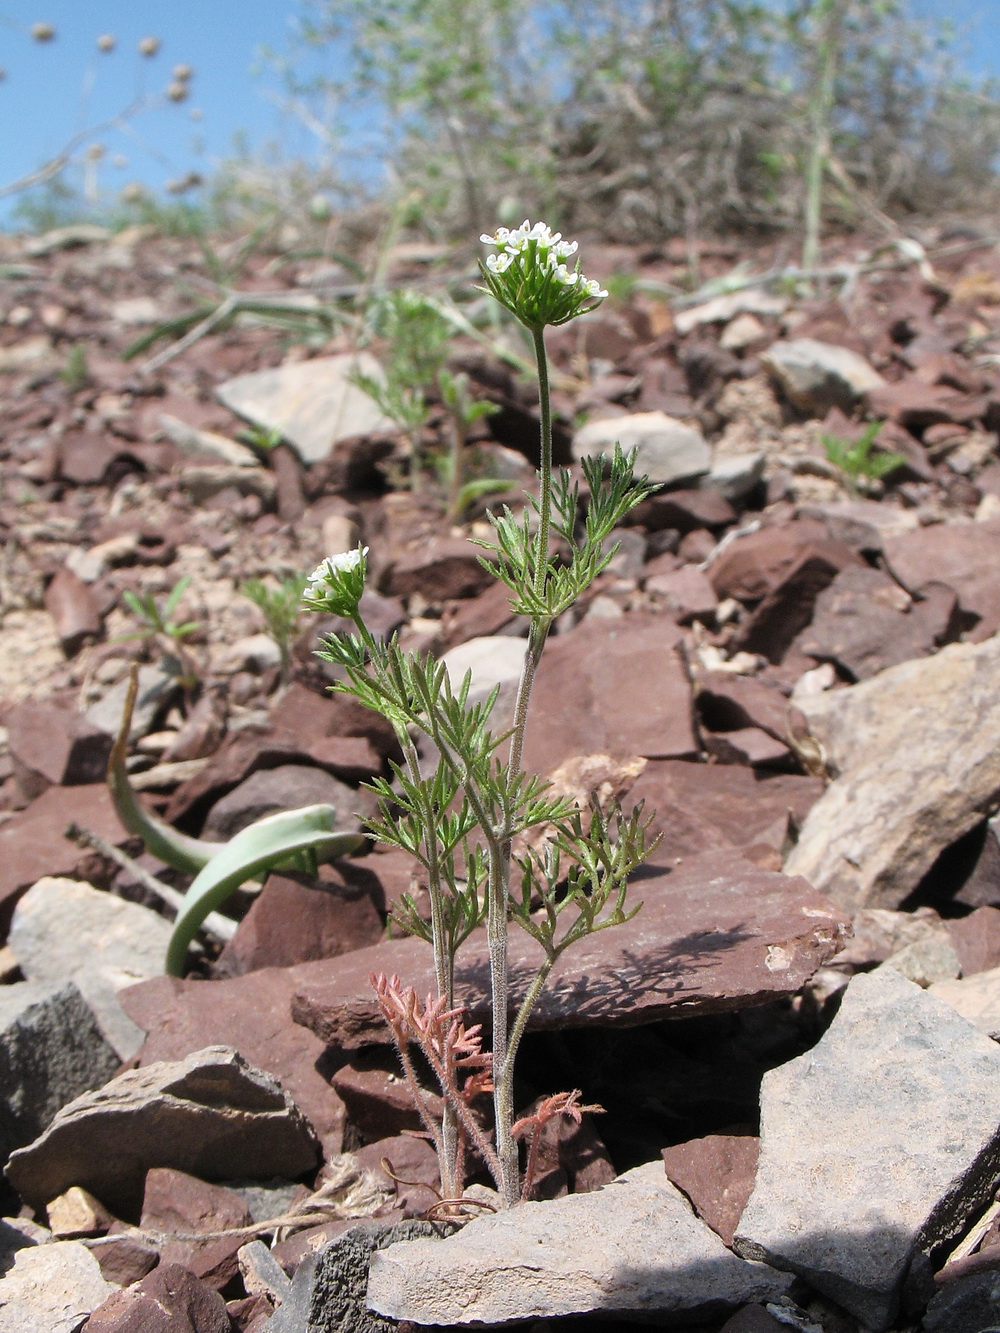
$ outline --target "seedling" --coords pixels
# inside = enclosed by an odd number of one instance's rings
[[[60,373],[60,377],[66,385],[70,392],[75,393],[87,386],[90,379],[90,374],[85,349],[82,344],[74,344],[69,353],[65,365]]]
[[[239,590],[258,607],[264,619],[266,631],[278,646],[282,683],[288,683],[291,669],[291,648],[300,617],[302,596],[307,581],[305,575],[297,574],[285,578],[276,589],[259,579],[248,580]]]
[[[122,594],[123,601],[142,626],[139,631],[120,636],[121,641],[140,638],[159,642],[165,648],[167,660],[176,667],[177,675],[187,697],[197,687],[197,674],[186,650],[185,640],[202,627],[197,621],[179,622],[172,618],[184,593],[191,582],[191,576],[183,576],[174,586],[161,606],[150,592],[138,593],[125,589]]]
[[[828,460],[843,472],[846,484],[852,495],[857,496],[866,488],[865,483],[882,479],[907,461],[904,455],[892,452],[872,453],[873,445],[884,423],[876,421],[869,424],[857,441],[853,443],[841,437],[824,434],[821,439]]]
[[[401,928],[428,941],[433,953],[437,993],[422,1004],[399,978],[373,977],[376,995],[395,1042],[412,1095],[437,1149],[444,1209],[461,1196],[465,1146],[475,1144],[493,1176],[504,1208],[516,1204],[524,1194],[514,1116],[513,1063],[535,1003],[557,959],[583,937],[627,921],[639,908],[626,902],[628,877],[651,848],[643,811],[583,811],[522,768],[523,744],[532,686],[551,625],[607,566],[617,548],[606,539],[625,516],[651,492],[647,482],[633,478],[632,459],[616,447],[611,459],[587,459],[582,465],[589,498],[581,532],[579,487],[567,473],[553,474],[550,394],[544,332],[596,307],[608,293],[565,262],[577,249],[544,225],[528,223],[481,239],[494,250],[481,268],[486,290],[525,326],[533,339],[539,383],[541,425],[539,487],[521,514],[490,515],[495,537],[480,560],[510,590],[512,611],[529,619],[529,637],[511,725],[498,731],[490,726],[500,689],[470,704],[471,675],[454,688],[444,666],[432,657],[403,652],[396,639],[380,642],[369,630],[359,609],[367,571],[367,549],[330,557],[312,574],[303,599],[307,608],[352,620],[355,632],[323,638],[318,655],[338,666],[341,678],[331,687],[382,713],[393,725],[405,762],[393,766],[394,782],[374,780],[380,813],[368,823],[373,835],[412,854],[423,867],[430,903],[430,923],[422,918],[413,899],[406,896],[392,915]],[[491,974],[492,1051],[484,1052],[478,1028],[466,1028],[454,994],[455,956],[474,931],[485,923]],[[541,948],[543,961],[510,1010],[512,999],[507,953],[510,922],[527,931]],[[431,1116],[409,1052],[420,1048],[441,1084],[446,1109],[440,1122]],[[495,1127],[491,1144],[468,1109],[473,1097],[492,1091]],[[551,1113],[576,1114],[580,1108],[572,1094],[559,1094]],[[423,765],[415,742],[419,734],[433,743],[435,766]],[[516,853],[514,838],[544,829],[545,837]],[[556,534],[569,552],[557,561],[550,551]],[[538,1128],[538,1116],[516,1126],[521,1134]]]

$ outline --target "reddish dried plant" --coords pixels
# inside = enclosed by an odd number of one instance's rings
[[[512,1126],[512,1135],[517,1139],[528,1138],[528,1152],[521,1197],[523,1202],[530,1198],[537,1167],[537,1159],[542,1131],[547,1123],[558,1116],[566,1116],[580,1126],[583,1112],[604,1113],[604,1108],[598,1104],[583,1105],[579,1104],[580,1089],[555,1094],[543,1100],[533,1113],[518,1120]]]

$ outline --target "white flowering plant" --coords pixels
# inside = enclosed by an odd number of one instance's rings
[[[470,702],[471,675],[455,689],[443,664],[373,637],[359,609],[368,565],[364,548],[323,561],[308,583],[305,606],[352,620],[355,632],[325,637],[317,654],[340,668],[341,679],[332,687],[381,712],[393,724],[404,762],[393,766],[394,781],[373,782],[381,810],[368,826],[372,836],[410,852],[424,868],[431,916],[426,922],[410,896],[392,910],[395,922],[432,945],[437,993],[423,1003],[395,977],[373,977],[379,1004],[396,1045],[418,1111],[437,1149],[444,1209],[460,1201],[466,1146],[473,1143],[492,1173],[503,1208],[530,1196],[535,1137],[548,1116],[581,1112],[576,1092],[555,1094],[536,1115],[515,1121],[513,1070],[518,1046],[553,965],[565,950],[589,934],[623,923],[639,909],[626,900],[628,878],[650,849],[644,813],[580,809],[521,765],[532,685],[552,622],[605,570],[616,549],[607,539],[624,517],[651,492],[647,482],[632,475],[633,458],[617,447],[608,464],[597,458],[583,462],[586,502],[570,473],[553,473],[551,411],[544,331],[595,308],[607,293],[565,262],[578,248],[543,223],[482,237],[495,250],[481,267],[487,290],[525,325],[534,340],[540,396],[540,464],[538,489],[518,516],[508,508],[490,518],[495,533],[480,561],[511,591],[511,609],[529,619],[526,651],[510,726],[494,728],[491,718],[500,689],[478,702]],[[493,1049],[484,1052],[479,1028],[465,1028],[454,985],[456,954],[473,933],[484,925],[489,952]],[[507,956],[510,924],[523,928],[541,947],[544,961],[521,993],[512,996]],[[441,1120],[432,1115],[409,1048],[418,1047],[442,1086],[445,1109]],[[489,1143],[469,1102],[492,1091],[494,1138]],[[423,736],[435,755],[433,766],[424,765],[418,745]],[[556,559],[551,548],[554,532],[564,547]],[[527,1141],[523,1173],[518,1139]]]

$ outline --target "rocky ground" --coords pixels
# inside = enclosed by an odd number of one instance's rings
[[[683,297],[692,255],[676,244],[644,252],[588,246],[586,272],[617,279],[600,311],[550,334],[562,463],[625,441],[660,488],[634,515],[608,571],[556,628],[538,677],[525,761],[579,799],[644,800],[664,838],[633,887],[642,912],[563,957],[523,1050],[518,1109],[572,1086],[605,1112],[545,1130],[535,1201],[452,1234],[421,1217],[435,1201],[435,1163],[397,1073],[368,979],[377,970],[430,987],[427,946],[385,935],[386,910],[420,882],[404,855],[377,845],[307,876],[273,875],[199,942],[185,980],[162,975],[170,912],[151,879],[186,887],[119,825],[103,779],[132,664],[140,670],[127,767],[147,806],[187,833],[223,840],[266,813],[322,801],[336,805],[345,831],[373,808],[363,782],[387,770],[395,740],[382,719],[327,691],[314,618],[302,617],[287,679],[245,581],[284,578],[362,541],[371,548],[367,620],[509,701],[523,651],[522,628],[466,538],[485,534],[483,503],[450,522],[435,488],[404,490],[406,443],[346,379],[356,349],[349,320],[324,313],[358,291],[354,275],[305,249],[243,255],[227,323],[185,322],[128,362],[121,355],[145,331],[225,301],[218,260],[190,240],[85,227],[0,247],[0,615],[0,928],[0,1147],[8,1162],[0,1237],[0,1331],[288,1332],[517,1321],[590,1330],[631,1318],[706,1333],[983,1333],[1000,1319],[1000,854],[992,818],[1000,802],[1000,254],[994,238],[972,227],[927,232],[923,248],[831,240],[829,274],[809,291],[779,276],[780,254],[705,243],[697,299]],[[460,335],[451,359],[500,410],[479,424],[470,451],[477,471],[507,480],[515,506],[537,447],[537,392],[494,349]],[[392,282],[471,291],[472,261],[411,245],[389,255]],[[198,622],[179,659],[139,626],[124,593],[165,598],[187,577],[176,620]],[[869,422],[880,422],[874,452],[899,456],[881,481],[836,464]],[[488,1016],[484,947],[469,941],[458,988],[474,1022]],[[432,405],[423,443],[432,455],[447,439],[444,412]],[[236,441],[247,422],[284,437],[268,451]],[[514,939],[515,976],[531,950]]]

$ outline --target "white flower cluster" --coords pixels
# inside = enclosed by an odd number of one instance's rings
[[[553,234],[546,224],[539,222],[533,225],[526,218],[521,226],[512,230],[501,226],[493,235],[483,234],[480,239],[483,243],[497,246],[501,252],[486,258],[486,267],[498,276],[504,273],[517,258],[529,254],[532,245],[540,262],[551,271],[562,285],[579,288],[582,295],[597,299],[604,299],[608,294],[596,280],[585,278],[580,272],[569,270],[564,261],[578,250],[578,242],[564,241],[558,232]]]
[[[368,547],[364,547],[325,558],[309,577],[303,596],[307,598],[316,598],[331,577],[354,570],[368,554]]]

